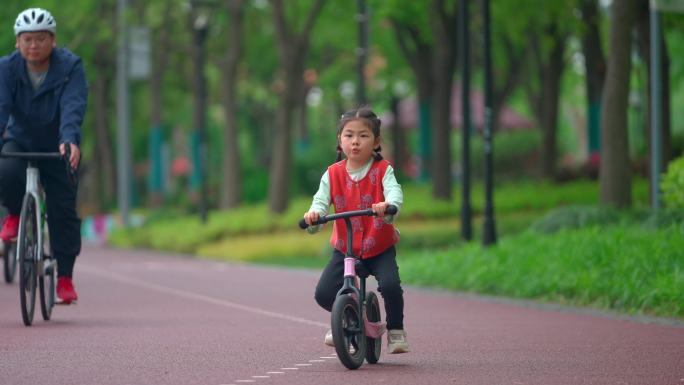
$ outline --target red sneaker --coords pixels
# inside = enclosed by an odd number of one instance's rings
[[[73,283],[71,277],[59,277],[56,290],[57,296],[61,302],[65,304],[69,304],[77,300],[78,296],[74,288]]]
[[[17,237],[20,218],[20,215],[14,215],[8,214],[3,221],[2,229],[0,232],[0,239],[6,243],[10,242],[13,239]]]

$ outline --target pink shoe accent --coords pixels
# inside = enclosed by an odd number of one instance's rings
[[[376,339],[381,337],[386,331],[386,322],[373,322],[369,321],[364,317],[365,328],[365,332],[366,336]]]

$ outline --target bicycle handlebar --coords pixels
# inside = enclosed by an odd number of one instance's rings
[[[318,225],[326,223],[335,220],[340,219],[344,219],[357,216],[376,216],[375,212],[371,209],[366,209],[364,210],[350,211],[322,216],[318,220],[311,225]],[[398,212],[398,208],[393,205],[389,205],[385,211],[385,215],[394,215]],[[308,225],[302,217],[299,222],[299,226],[301,229],[305,229],[309,227],[309,223]]]
[[[58,152],[0,152],[0,158],[9,158],[20,159],[30,161],[34,161],[48,159],[61,159],[65,162],[66,172],[69,180],[72,184],[76,184],[77,169],[73,168],[70,163],[71,149],[70,143],[65,143],[65,154],[63,155]]]

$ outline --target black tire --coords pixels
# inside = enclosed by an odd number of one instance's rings
[[[349,369],[356,369],[361,366],[365,357],[366,345],[366,340],[363,325],[363,321],[360,315],[357,301],[353,299],[349,294],[337,297],[333,305],[331,316],[331,322],[333,339],[337,355],[343,365]]]
[[[378,362],[381,354],[382,340],[382,336],[376,338],[366,337],[366,352],[365,356],[366,360],[369,364],[374,364]],[[374,292],[368,292],[366,299],[366,305],[365,310],[367,319],[371,322],[381,322],[381,315],[379,303],[377,296]]]
[[[53,264],[45,274],[39,278],[40,301],[43,320],[47,321],[50,320],[52,310],[55,304],[55,294],[56,276],[55,267]],[[52,260],[44,257],[44,262],[47,263]]]
[[[37,265],[35,256],[38,251],[38,228],[36,214],[36,202],[32,195],[26,195],[22,207],[20,224],[19,229],[19,237],[17,245],[17,252],[19,257],[20,283],[20,297],[22,316],[23,321],[26,326],[30,326],[34,317],[37,281]]]
[[[4,278],[6,283],[13,283],[16,272],[16,267],[17,263],[16,258],[16,245],[14,242],[5,243],[5,251],[3,259],[4,261]]]

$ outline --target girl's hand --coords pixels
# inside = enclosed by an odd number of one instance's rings
[[[310,212],[305,213],[303,217],[306,223],[311,226],[313,222],[317,222],[319,218],[319,214],[318,213],[314,211],[310,211]]]
[[[377,216],[381,218],[385,216],[385,211],[389,205],[389,203],[387,202],[380,202],[372,205],[372,209],[376,215]]]

